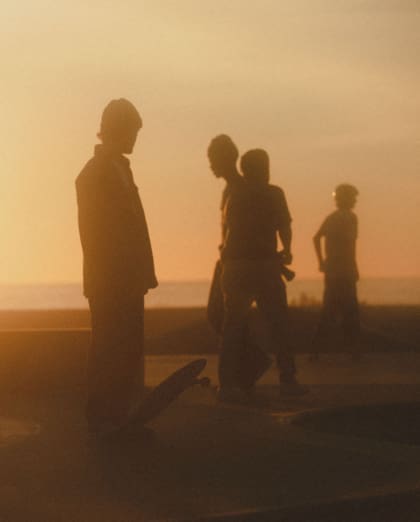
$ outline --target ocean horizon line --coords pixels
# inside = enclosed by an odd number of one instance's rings
[[[5,285],[0,283],[0,310],[61,309],[87,309],[87,301],[83,295],[81,282],[60,284],[56,283],[11,284]],[[371,278],[365,277],[358,283],[360,303],[373,304],[420,304],[420,277],[410,278],[385,278],[379,277]],[[210,279],[205,280],[181,281],[162,281],[159,286],[146,294],[145,299],[146,307],[151,308],[201,307],[207,304],[210,286]],[[288,300],[291,305],[307,305],[320,303],[323,295],[323,278],[297,278],[287,285]]]
[[[41,286],[46,287],[78,286],[82,287],[83,284],[81,280],[79,281],[68,281],[46,282],[0,282],[0,287],[37,287]],[[206,278],[188,279],[166,279],[158,280],[158,284],[202,284],[211,282],[211,277]],[[416,280],[420,281],[420,275],[405,276],[386,276],[366,275],[362,275],[359,282],[366,280]],[[323,281],[323,275],[315,276],[302,277],[297,274],[295,281]]]

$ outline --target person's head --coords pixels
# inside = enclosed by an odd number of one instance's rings
[[[265,185],[269,183],[269,157],[266,151],[262,149],[253,149],[248,151],[241,157],[240,166],[241,170],[246,181],[254,185]]]
[[[335,198],[336,204],[339,209],[347,209],[347,210],[351,209],[355,206],[359,192],[353,185],[347,184],[339,184],[336,188],[333,194],[334,198]]]
[[[236,170],[236,165],[239,155],[238,149],[232,140],[228,135],[222,134],[212,139],[208,147],[208,151],[207,151],[211,169],[217,178],[226,178],[232,171]]]
[[[142,120],[137,110],[133,104],[124,98],[111,100],[105,108],[102,114],[100,130],[98,137],[102,140],[103,144],[118,153],[124,154],[128,154],[132,153],[136,141],[137,135],[142,126]]]

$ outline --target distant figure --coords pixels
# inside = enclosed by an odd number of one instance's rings
[[[285,285],[281,277],[281,264],[290,264],[292,259],[291,248],[292,235],[290,215],[284,193],[280,188],[269,184],[269,156],[264,150],[256,149],[247,152],[241,159],[241,166],[245,181],[239,189],[230,194],[224,209],[224,226],[225,232],[221,255],[222,263],[222,287],[224,298],[224,322],[222,348],[220,359],[219,376],[221,386],[219,394],[221,400],[235,400],[238,395],[238,384],[235,370],[241,349],[243,333],[251,305],[255,301],[268,326],[277,363],[281,391],[287,394],[300,394],[307,391],[296,382],[296,369],[293,355],[290,350],[288,327],[288,308]],[[284,248],[281,253],[277,252],[278,235]]]
[[[76,181],[80,237],[83,251],[84,285],[84,295],[88,298],[91,315],[92,337],[88,360],[88,391],[87,418],[90,431],[101,433],[116,428],[124,422],[132,405],[135,393],[143,390],[144,384],[144,296],[148,290],[157,286],[151,246],[144,211],[128,160],[124,155],[132,153],[138,133],[142,126],[142,119],[133,104],[123,98],[110,101],[103,111],[99,136],[102,143],[95,146],[94,155],[83,168]]]
[[[208,155],[210,167],[216,178],[224,179],[226,183],[223,193],[220,207],[222,218],[221,250],[224,243],[226,234],[226,224],[223,218],[225,208],[230,196],[239,190],[245,183],[237,168],[239,153],[237,147],[229,136],[222,134],[215,137],[210,143],[208,150]],[[238,386],[243,390],[251,390],[255,384],[256,380],[267,370],[272,362],[254,341],[249,331],[247,321],[242,336],[242,345],[239,358],[236,362],[235,371],[237,375]],[[222,335],[224,319],[224,310],[223,295],[221,285],[221,277],[222,267],[220,259],[216,264],[211,287],[207,311],[208,319],[211,325],[218,334]]]
[[[356,203],[358,192],[354,186],[347,184],[340,184],[335,190],[334,194],[337,210],[327,217],[313,239],[316,253],[319,264],[319,270],[325,274],[325,283],[322,312],[316,333],[313,340],[313,351],[310,358],[316,360],[320,351],[337,319],[340,320],[345,348],[352,353],[353,359],[357,359],[361,356],[357,350],[357,341],[360,333],[359,310],[356,284],[359,278],[356,260],[356,244],[358,224],[356,215],[352,210]],[[324,239],[324,255],[322,245]]]

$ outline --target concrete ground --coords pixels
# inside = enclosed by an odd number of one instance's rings
[[[318,411],[341,409],[361,405],[420,401],[420,355],[412,353],[367,355],[360,363],[352,363],[345,355],[324,355],[318,363],[309,363],[304,355],[298,358],[300,381],[309,385],[310,394],[297,399],[280,398],[276,389],[276,374],[273,368],[263,378],[258,388],[259,407],[219,406],[213,389],[195,388],[188,391],[151,424],[157,434],[156,441],[143,445],[135,440],[124,444],[100,445],[89,439],[83,417],[84,392],[82,388],[57,388],[38,394],[20,393],[17,389],[4,394],[0,401],[2,419],[0,423],[0,521],[124,522],[148,520],[194,520],[208,516],[240,512],[234,520],[257,520],[255,513],[261,512],[260,520],[317,520],[315,512],[323,513],[322,520],[328,520],[328,506],[342,505],[341,501],[361,502],[360,497],[403,495],[397,520],[414,520],[420,518],[419,503],[409,502],[404,496],[420,488],[420,443],[392,440],[381,433],[387,419],[377,423],[377,433],[360,436],[357,430],[358,416],[354,417],[355,429],[323,429],[323,420],[313,425],[301,421]],[[153,356],[146,360],[147,385],[153,387],[175,369],[194,358],[190,356]],[[205,374],[216,380],[216,356],[210,356]],[[416,423],[418,419],[411,415],[400,423]],[[361,515],[352,520],[365,520]]]

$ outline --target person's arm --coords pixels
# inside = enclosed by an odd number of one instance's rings
[[[291,243],[292,245],[292,232],[291,225],[290,223],[278,229],[278,233],[283,247],[282,255],[284,264],[291,264],[292,262]]]
[[[318,262],[320,271],[323,272],[325,271],[325,261],[322,250],[322,245],[321,241],[323,236],[324,238],[324,233],[321,226],[321,229],[315,234],[313,238],[313,242]]]
[[[92,176],[86,176],[76,181],[79,232],[84,256],[90,265],[95,266],[95,277],[105,280],[111,280],[115,271],[115,261],[121,257],[115,254],[119,251],[117,242],[119,235],[112,229],[115,227],[114,210],[111,205],[107,204],[110,199],[107,195],[107,189],[105,183],[100,183]]]
[[[278,234],[283,247],[282,256],[282,260],[284,264],[292,264],[292,253],[291,249],[292,245],[292,233],[291,222],[292,220],[287,203],[283,190],[277,187],[275,188],[276,200],[277,226]]]
[[[360,277],[357,261],[357,248],[358,228],[358,220],[356,215],[354,215],[355,219],[355,230],[354,249],[354,261],[356,269],[356,275],[355,273],[356,279],[356,281],[359,281]]]
[[[98,215],[94,204],[95,200],[94,195],[94,191],[90,179],[82,178],[76,182],[77,201],[78,207],[78,221],[80,238],[84,254],[90,258],[96,258],[98,250],[101,250],[98,247],[100,233],[100,229]]]

